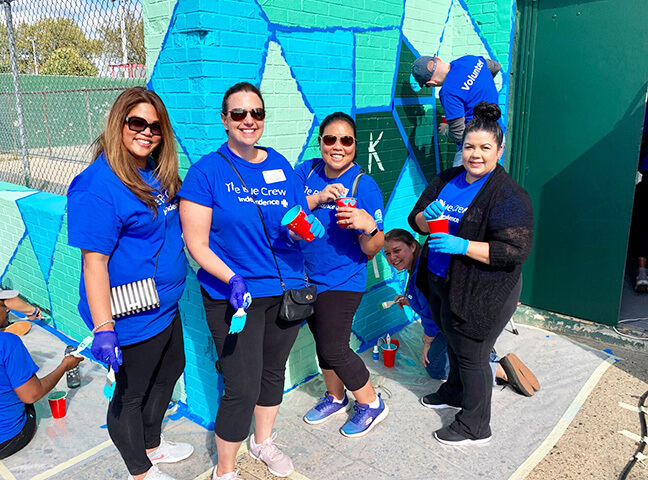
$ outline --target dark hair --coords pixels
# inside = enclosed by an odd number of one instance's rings
[[[260,99],[264,108],[265,108],[263,98],[260,91],[257,87],[252,84],[248,82],[239,82],[229,88],[225,93],[222,102],[222,113],[225,115],[228,111],[228,107],[227,103],[230,96],[236,93],[241,92],[250,92],[256,94]]]
[[[414,245],[416,247],[413,255],[414,259],[418,258],[421,248],[420,244],[409,231],[400,228],[396,228],[389,231],[385,234],[384,241],[385,245],[389,241],[399,241],[404,243],[410,247]]]
[[[322,122],[319,127],[319,136],[323,136],[326,127],[333,123],[340,121],[345,122],[352,127],[353,131],[354,138],[357,137],[356,132],[356,126],[355,122],[352,117],[345,113],[341,112],[335,112],[328,115]]]
[[[462,140],[464,141],[468,133],[475,131],[484,131],[489,132],[494,136],[498,148],[503,144],[503,132],[497,120],[501,119],[501,111],[498,105],[484,101],[482,101],[475,106],[473,110],[474,118],[469,122],[467,124],[464,131]]]

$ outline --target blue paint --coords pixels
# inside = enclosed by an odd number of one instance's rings
[[[438,56],[440,49],[442,43],[445,35],[445,31],[449,20],[453,4],[454,4],[454,0],[452,0],[450,3],[446,16],[446,17],[442,31],[439,41],[439,45],[435,54],[437,56]]]
[[[406,106],[429,105],[436,105],[436,99],[433,94],[429,96],[407,97],[398,97],[393,99],[394,106]]]
[[[372,113],[384,113],[393,109],[392,105],[385,105],[381,106],[371,106],[359,108],[356,108],[354,117],[361,114]]]
[[[464,0],[457,0],[461,6],[466,12],[473,26],[475,32],[476,32],[489,55],[490,59],[498,61],[496,56],[482,32],[481,29],[476,21],[470,13],[469,9],[467,5]]]
[[[340,26],[318,27],[310,27],[290,26],[269,22],[269,28],[273,31],[291,33],[297,32],[300,33],[319,33],[342,32],[360,33],[379,32],[389,31],[398,29],[396,25],[381,27],[344,27]]]
[[[608,354],[608,355],[615,356],[615,355],[612,351],[611,349],[605,349],[602,351]]]
[[[356,97],[357,81],[356,77],[357,73],[357,35],[355,32],[351,40],[353,41],[352,48],[352,63],[351,68],[352,72],[351,81],[352,85],[351,92],[352,96],[351,107],[350,115],[355,119],[356,105]]]
[[[303,158],[306,151],[310,143],[310,140],[315,130],[319,125],[316,121],[315,117],[312,122],[307,135],[306,140],[302,146],[298,159],[295,166],[303,161],[308,160]]]
[[[0,277],[0,282],[2,282],[9,268],[12,264],[17,254],[19,249],[24,241],[27,235],[27,231],[25,230],[14,251],[6,265],[5,269]]]
[[[409,211],[413,206],[412,197],[412,193],[418,198],[428,184],[420,169],[420,166],[414,157],[409,156],[400,172],[396,184],[385,209],[385,229],[402,228],[410,230],[407,217],[399,218],[399,222],[392,222],[390,210],[400,210],[404,208]],[[401,186],[406,181],[411,182],[411,188],[406,189]],[[419,175],[417,178],[412,174]],[[416,188],[417,185],[421,188]]]
[[[55,328],[55,326],[51,326],[42,320],[34,320],[33,322],[42,328],[62,341],[66,345],[72,345],[76,347],[80,344],[80,342],[64,334]],[[104,363],[99,361],[93,356],[89,347],[81,351],[83,356],[87,358],[87,359],[103,366],[107,369],[107,365]]]

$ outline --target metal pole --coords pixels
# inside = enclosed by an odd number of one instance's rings
[[[26,132],[22,104],[21,90],[15,45],[15,39],[12,21],[11,7],[10,4],[11,0],[0,0],[4,5],[10,57],[12,70],[13,83],[16,97],[16,106],[20,136],[21,149],[22,153],[22,159],[26,186],[30,188],[30,171]]]
[[[37,75],[39,74],[38,65],[37,61],[36,56],[35,42],[33,38],[30,38],[31,41],[33,49],[33,59],[35,74]]]
[[[127,40],[126,35],[125,16],[124,12],[124,8],[122,4],[122,0],[118,0],[118,8],[120,24],[121,35],[122,53],[122,64],[124,65],[128,64]]]

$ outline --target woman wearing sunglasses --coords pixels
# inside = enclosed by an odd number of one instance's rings
[[[387,416],[388,408],[374,390],[369,379],[369,372],[361,359],[349,346],[353,318],[366,288],[367,274],[367,259],[380,251],[383,245],[382,193],[373,179],[367,175],[361,175],[361,168],[356,162],[356,129],[354,120],[347,114],[337,112],[325,117],[319,128],[320,158],[307,161],[298,166],[296,171],[303,184],[310,208],[326,229],[326,236],[302,246],[308,274],[318,289],[314,315],[307,320],[315,339],[319,364],[328,390],[322,398],[304,417],[305,422],[313,425],[323,423],[333,416],[345,414],[351,407],[346,391],[350,389],[355,399],[354,414],[339,430],[344,436],[353,437],[365,435]],[[336,198],[355,196],[357,202],[356,207],[346,206],[336,208]],[[355,183],[357,191],[353,192]]]
[[[218,150],[203,157],[190,168],[179,194],[182,198],[180,209],[184,237],[191,255],[201,267],[198,273],[208,323],[216,348],[225,386],[215,423],[215,431],[218,462],[211,477],[215,480],[233,480],[239,478],[235,469],[236,454],[242,442],[249,436],[250,454],[266,463],[271,473],[284,478],[293,471],[293,461],[274,444],[273,424],[283,397],[285,366],[290,351],[299,331],[300,322],[287,322],[278,317],[283,292],[278,269],[287,289],[305,286],[303,257],[300,248],[281,224],[282,217],[292,206],[300,205],[308,212],[308,206],[300,184],[289,162],[275,150],[256,146],[264,130],[265,109],[261,93],[254,85],[244,82],[234,85],[224,94],[221,117],[228,139]],[[232,328],[232,316],[240,309],[247,309],[247,318],[242,330]],[[250,435],[252,417],[256,420],[254,433]],[[251,306],[244,300],[248,293],[252,296]]]
[[[183,371],[185,362],[183,339],[178,303],[184,289],[187,265],[180,228],[177,193],[181,185],[173,133],[166,108],[157,94],[142,87],[133,87],[120,94],[111,108],[105,130],[94,143],[94,162],[74,179],[68,191],[68,236],[70,245],[81,249],[83,265],[80,287],[79,313],[94,335],[91,351],[97,359],[110,365],[116,376],[116,389],[108,407],[107,422],[108,430],[130,473],[129,479],[169,480],[173,478],[159,469],[155,464],[176,462],[189,457],[193,451],[192,445],[167,441],[161,435],[161,425],[175,385]],[[129,310],[117,318],[111,304],[111,289],[147,279],[154,279],[154,290],[146,293],[159,298],[159,306],[149,301],[144,309]],[[143,295],[139,300],[144,308]]]

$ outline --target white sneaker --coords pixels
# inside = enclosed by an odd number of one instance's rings
[[[157,466],[153,465],[149,470],[145,478],[147,480],[178,480],[166,473],[160,470],[159,470]],[[134,480],[133,476],[129,475],[128,480]]]
[[[151,453],[147,454],[149,459],[154,465],[160,463],[174,463],[185,459],[192,455],[194,448],[191,444],[185,443],[177,443],[165,440],[163,435],[161,435],[161,439],[159,447]]]
[[[294,470],[293,464],[289,456],[279,449],[274,442],[277,435],[275,431],[271,437],[264,440],[261,444],[257,444],[254,440],[254,435],[250,435],[250,443],[249,454],[255,459],[263,461],[267,466],[269,471],[274,475],[280,477],[286,477],[291,474]]]
[[[238,475],[239,470],[232,472],[227,473],[221,476],[217,476],[216,472],[218,467],[214,467],[213,473],[211,478],[213,479],[211,480],[242,480]]]

